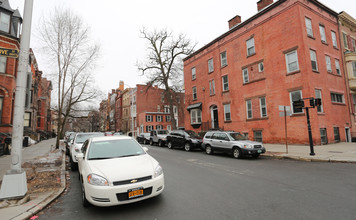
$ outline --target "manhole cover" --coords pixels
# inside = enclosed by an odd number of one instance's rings
[[[334,151],[327,151],[330,153],[342,153],[344,152]]]

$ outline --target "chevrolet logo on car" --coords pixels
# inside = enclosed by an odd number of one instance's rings
[[[129,182],[134,183],[135,183],[139,180],[134,179]]]

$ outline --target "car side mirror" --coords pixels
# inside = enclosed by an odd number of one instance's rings
[[[146,153],[148,150],[148,148],[147,147],[143,147],[143,148]]]
[[[80,153],[76,155],[76,157],[78,160],[82,160],[84,158],[84,154],[82,153]]]

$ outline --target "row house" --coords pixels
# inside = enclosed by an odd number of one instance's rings
[[[103,100],[100,102],[99,111],[99,116],[100,120],[99,121],[99,130],[102,131],[107,131],[108,129],[107,112],[107,100]]]
[[[341,36],[340,41],[341,49],[344,62],[345,75],[347,88],[347,93],[346,98],[348,98],[350,104],[349,108],[351,136],[352,141],[356,143],[356,20],[351,16],[345,12],[341,12],[339,15],[339,31]]]
[[[257,4],[258,13],[241,23],[241,16],[236,16],[229,21],[229,30],[225,33],[184,59],[184,73],[186,109],[189,113],[185,117],[185,128],[193,129],[197,132],[212,129],[234,130],[243,133],[253,140],[271,143],[285,143],[285,135],[284,118],[280,116],[280,106],[286,106],[291,109],[291,116],[286,118],[288,130],[288,142],[296,144],[309,144],[306,114],[305,109],[293,108],[293,101],[312,97],[322,99],[322,105],[310,110],[310,117],[314,143],[319,144],[331,143],[348,140],[351,125],[348,108],[349,101],[345,84],[346,77],[343,63],[342,50],[338,28],[338,14],[318,1],[314,0],[259,0]],[[306,99],[306,106],[310,106]]]

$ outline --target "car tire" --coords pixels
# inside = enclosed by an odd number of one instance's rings
[[[170,150],[171,149],[173,148],[172,143],[171,141],[168,141],[167,146]]]
[[[184,150],[188,152],[191,151],[191,144],[188,142],[186,142],[184,146]]]
[[[150,145],[153,146],[154,145],[153,140],[154,139],[150,139]]]
[[[233,157],[237,159],[240,159],[242,157],[242,153],[240,149],[241,148],[235,147],[234,146],[233,150],[232,154],[233,152]]]
[[[146,145],[147,145],[147,141],[148,140],[144,139],[143,144]]]
[[[78,170],[78,166],[77,163],[74,162],[71,156],[70,157],[70,162],[71,170],[74,171]]]
[[[86,198],[85,192],[84,185],[85,184],[81,183],[82,193],[82,203],[83,207],[89,207],[90,205],[90,204]]]
[[[163,147],[163,143],[160,139],[158,142],[158,146],[161,147]]]
[[[207,154],[209,155],[213,154],[213,151],[211,146],[210,145],[206,145],[205,148],[206,155]]]

